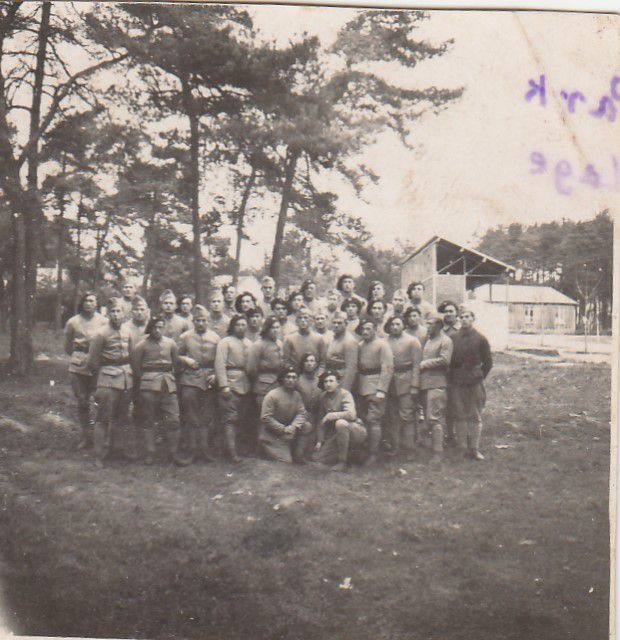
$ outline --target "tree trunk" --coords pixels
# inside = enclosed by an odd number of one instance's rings
[[[62,328],[62,295],[63,273],[64,243],[64,210],[65,202],[63,193],[60,199],[59,204],[59,213],[57,217],[57,262],[56,285],[56,293],[54,315],[54,332],[59,333]]]
[[[20,375],[26,375],[31,368],[32,360],[31,333],[28,324],[26,312],[26,295],[24,266],[26,249],[25,248],[25,226],[23,214],[14,211],[12,217],[13,255],[11,297],[11,322],[10,357],[9,363],[11,371]]]
[[[277,288],[279,281],[279,277],[282,248],[285,228],[292,187],[295,174],[296,164],[300,155],[300,150],[289,150],[286,167],[280,208],[278,218],[271,263],[270,268],[270,276],[275,280]]]
[[[201,281],[202,261],[202,250],[199,207],[199,190],[200,186],[199,167],[199,117],[196,111],[188,78],[184,76],[181,80],[184,109],[189,119],[190,131],[190,164],[189,173],[191,189],[191,200],[192,230],[193,234],[192,243],[193,264],[192,269],[194,292],[196,303],[202,303],[202,285]]]
[[[96,290],[101,270],[101,264],[103,251],[111,225],[112,213],[108,211],[103,226],[97,236],[96,249],[94,265],[94,270],[92,284],[92,289]]]
[[[37,280],[37,270],[38,262],[41,251],[41,233],[44,221],[38,194],[39,143],[33,145],[27,159],[28,163],[27,182],[31,206],[26,208],[24,220],[25,228],[25,277],[26,299],[26,316],[30,328],[34,327],[35,317],[35,300]],[[41,105],[45,72],[46,53],[50,28],[51,2],[44,2],[41,8],[41,16],[38,37],[38,44],[30,115],[29,140],[34,139],[38,135],[40,123]]]
[[[245,187],[242,197],[238,212],[237,221],[237,238],[233,276],[233,286],[237,286],[240,268],[240,256],[244,230],[245,214],[248,200],[256,178],[256,168],[252,165],[252,170]]]
[[[0,271],[0,332],[6,333],[7,327],[8,308],[7,299],[7,290],[5,285],[4,276],[4,271]]]
[[[77,266],[75,278],[73,301],[73,312],[76,313],[78,305],[80,290],[82,270],[81,245],[81,221],[83,210],[83,197],[81,194],[78,205],[76,226],[77,230],[76,245],[76,250]]]

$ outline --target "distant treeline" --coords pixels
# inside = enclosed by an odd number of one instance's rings
[[[579,222],[566,220],[529,226],[516,223],[506,226],[499,226],[487,231],[478,246],[479,250],[517,267],[516,279],[523,284],[543,284],[552,286],[579,302],[578,324],[583,331],[585,320],[589,331],[611,329],[612,317],[613,261],[613,222],[607,209],[590,220]]]

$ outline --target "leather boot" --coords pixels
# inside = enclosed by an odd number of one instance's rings
[[[126,459],[132,461],[136,461],[139,457],[138,453],[137,438],[136,428],[132,425],[127,427],[125,432],[126,436],[126,445],[124,448],[123,454]]]
[[[143,429],[144,445],[145,445],[146,455],[143,462],[147,465],[151,465],[154,463],[156,450],[155,443],[155,435],[153,429]]]
[[[191,438],[194,444],[197,439],[197,449],[195,443],[193,451],[197,451],[204,462],[215,462],[214,456],[210,453],[209,440],[209,431],[208,427],[200,427],[196,439],[196,433],[192,432]]]
[[[192,463],[190,459],[181,455],[179,449],[179,445],[181,437],[181,429],[171,429],[168,434],[169,442],[169,450],[172,461],[178,466],[187,466]]]
[[[109,451],[108,436],[107,431],[109,426],[102,422],[96,422],[94,428],[94,448],[95,464],[99,467],[103,466],[103,461],[107,456]]]
[[[90,409],[88,405],[84,406],[78,406],[78,416],[80,425],[81,433],[80,439],[76,447],[78,451],[89,449],[93,444],[94,421],[90,418]]]
[[[236,451],[235,434],[235,430],[233,425],[224,425],[224,436],[226,449],[230,459],[233,463],[237,464],[242,461],[238,455]]]

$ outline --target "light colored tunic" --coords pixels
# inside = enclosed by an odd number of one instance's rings
[[[178,344],[181,334],[185,332],[193,329],[193,323],[191,323],[177,314],[173,314],[171,317],[167,318],[164,315],[164,325],[163,336],[166,337],[171,338]]]
[[[230,318],[227,314],[222,314],[217,317],[216,318],[213,314],[209,314],[208,327],[222,338],[226,337],[228,328],[230,323]]]
[[[338,370],[342,376],[341,381],[341,387],[351,392],[356,380],[359,348],[359,343],[351,334],[346,331],[343,335],[338,337],[334,336],[333,340],[327,345],[326,354],[326,368]]]
[[[146,391],[159,391],[171,393],[176,393],[176,386],[174,370],[178,364],[178,348],[176,342],[171,338],[162,336],[160,340],[156,340],[147,335],[134,349],[131,359],[134,376],[140,379],[140,389]]]
[[[134,345],[127,323],[123,323],[118,330],[110,324],[96,333],[90,343],[87,364],[93,374],[98,373],[97,387],[125,390],[133,389],[133,378],[130,363],[130,355],[133,351]]]
[[[250,390],[250,381],[246,371],[249,350],[252,344],[247,338],[240,339],[235,336],[227,336],[221,339],[217,346],[215,361],[215,369],[218,385],[221,389],[228,387],[233,391],[240,395],[246,395]]]
[[[183,333],[179,340],[179,362],[184,365],[179,381],[182,386],[190,386],[199,388],[206,391],[210,386],[207,380],[215,374],[214,365],[217,345],[221,339],[216,332],[208,329],[201,334],[194,330]],[[201,368],[193,369],[188,366],[194,360]]]
[[[446,335],[442,330],[438,335],[433,338],[429,337],[425,343],[423,349],[423,354],[420,372],[420,390],[445,388],[447,385],[447,374],[451,359],[453,348],[453,343],[451,338]]]
[[[306,413],[301,395],[298,391],[294,390],[290,392],[281,387],[279,387],[268,392],[263,401],[261,412],[261,440],[270,433],[277,436],[282,436],[284,432],[284,428],[291,425],[300,428],[306,423]]]
[[[269,391],[277,381],[277,375],[283,364],[282,353],[282,344],[280,340],[274,341],[262,338],[252,344],[249,351],[246,370],[253,384],[252,391],[257,394],[263,395]]]
[[[358,393],[362,396],[373,395],[379,391],[383,392],[387,394],[392,377],[394,368],[392,352],[385,339],[375,337],[372,341],[360,341],[359,346],[358,371]]]
[[[285,364],[295,367],[299,369],[302,356],[306,353],[312,353],[316,358],[318,365],[317,372],[320,374],[324,368],[325,360],[325,344],[322,338],[317,334],[311,330],[303,334],[297,331],[289,335],[284,339],[283,346],[283,356]]]
[[[67,321],[64,331],[65,345],[65,351],[70,357],[69,372],[88,376],[92,375],[91,371],[88,366],[87,357],[90,341],[99,330],[108,325],[108,319],[96,311],[90,319],[78,313]]]
[[[419,388],[419,379],[420,373],[419,368],[422,357],[422,347],[418,339],[410,335],[404,333],[397,338],[390,336],[387,341],[393,355],[394,361],[394,373],[390,390],[399,396],[408,393],[417,393]]]
[[[145,336],[146,322],[144,324],[138,325],[131,318],[131,320],[124,322],[122,326],[126,328],[130,335],[135,347]]]
[[[410,335],[417,338],[423,347],[428,335],[428,331],[426,327],[421,324],[415,329],[408,327],[404,330]]]

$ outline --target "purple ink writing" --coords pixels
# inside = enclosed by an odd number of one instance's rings
[[[528,81],[530,87],[529,91],[525,95],[525,99],[529,102],[538,95],[540,102],[541,106],[546,106],[546,79],[544,74],[540,75],[538,85],[534,80],[530,79]]]

